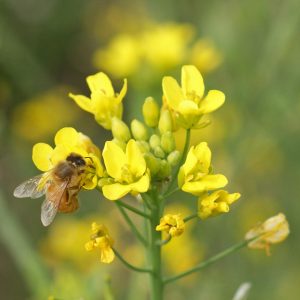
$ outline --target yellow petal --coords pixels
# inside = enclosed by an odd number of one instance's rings
[[[190,100],[183,100],[185,101],[181,101],[177,109],[181,114],[186,116],[191,115],[199,115],[200,113],[198,106],[196,103]]]
[[[117,200],[123,197],[131,191],[131,189],[130,185],[125,185],[118,183],[113,183],[115,184],[106,185],[102,187],[103,196],[110,200]]]
[[[70,127],[66,127],[61,129],[56,133],[55,138],[55,145],[63,145],[70,148],[78,143],[79,134],[74,128]]]
[[[224,187],[228,182],[225,176],[220,174],[216,174],[218,175],[207,175],[202,178],[198,181],[194,182],[187,182],[182,186],[182,190],[189,193],[196,195],[200,195],[202,192],[216,189]]]
[[[92,93],[99,91],[107,96],[112,97],[114,96],[114,89],[113,89],[111,81],[107,75],[102,72],[100,72],[94,75],[88,76],[86,80],[87,80],[88,85]]]
[[[70,153],[71,153],[69,149],[63,145],[59,145],[55,147],[52,154],[51,160],[53,164],[54,165],[55,165],[60,162],[66,159]]]
[[[113,251],[110,247],[106,247],[108,248],[101,249],[101,259],[100,257],[101,262],[106,263],[111,263],[114,259],[115,255]]]
[[[124,83],[122,88],[118,96],[117,97],[117,103],[120,103],[123,99],[125,96],[127,92],[127,79],[124,79]]]
[[[184,95],[192,94],[196,94],[200,99],[202,98],[204,93],[204,88],[205,90],[203,79],[201,74],[195,66],[191,65],[187,65],[182,67],[181,79],[181,83]]]
[[[32,159],[34,163],[38,169],[45,172],[46,171],[47,171],[54,167],[53,166],[51,161],[51,157],[53,153],[53,148],[49,145],[45,143],[38,143],[34,145],[32,151]]]
[[[209,91],[206,97],[201,101],[199,105],[201,113],[203,114],[207,114],[216,110],[217,109],[221,106],[222,106],[225,101],[225,95],[223,92],[216,90],[213,90]]]
[[[169,106],[173,109],[177,111],[177,109],[180,103],[184,98],[184,96],[180,87],[178,83],[174,78],[170,77],[166,76],[168,77],[164,77],[162,82],[163,92]]]
[[[145,175],[141,177],[138,181],[131,184],[130,185],[131,190],[135,192],[142,193],[144,193],[148,191],[150,182],[150,177],[148,173],[145,174]]]
[[[122,168],[126,162],[126,158],[125,154],[121,148],[113,142],[112,141],[108,141],[107,143],[106,141],[103,151],[103,158],[106,168],[107,171],[110,176],[116,179],[121,179],[122,172]]]
[[[136,143],[132,138],[128,143],[126,147],[126,156],[130,171],[134,176],[138,178],[144,174],[146,170],[146,163],[144,157]]]
[[[189,151],[187,156],[186,161],[182,167],[185,177],[186,176],[191,173],[196,166],[198,162],[198,159],[196,155],[195,154],[195,148],[196,147],[192,146]]]
[[[93,113],[92,104],[91,99],[85,96],[81,95],[75,95],[71,93],[69,93],[69,97],[71,97],[76,103],[80,108],[90,113]]]
[[[211,162],[211,152],[206,142],[203,142],[196,146],[194,152],[197,158],[200,165],[200,169],[205,173],[209,173],[208,172]]]

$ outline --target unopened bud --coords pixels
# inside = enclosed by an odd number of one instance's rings
[[[155,134],[154,134],[150,137],[149,142],[150,146],[153,150],[154,149],[159,146],[161,145],[161,141],[159,136]]]
[[[173,151],[168,155],[167,160],[170,164],[172,166],[176,166],[178,164],[181,157],[181,155],[180,151],[176,150]]]
[[[165,153],[161,147],[160,146],[156,146],[158,147],[155,147],[154,151],[154,155],[157,157],[161,158],[165,158]]]
[[[113,137],[121,141],[126,142],[131,138],[130,130],[129,129],[127,125],[121,120],[115,117],[112,120],[112,133]]]
[[[162,160],[160,164],[161,167],[159,173],[158,172],[159,178],[163,179],[170,176],[171,172],[171,167],[169,163],[165,160]]]
[[[163,133],[168,131],[172,131],[172,120],[171,115],[169,111],[170,110],[165,109],[161,111],[158,127],[160,132]]]
[[[148,125],[150,127],[156,127],[158,123],[159,117],[159,107],[157,103],[152,97],[147,97],[149,98],[146,98],[142,109],[143,115],[146,125]]]
[[[168,131],[168,132],[163,133],[161,137],[161,146],[163,150],[167,153],[168,153],[172,152],[175,148],[175,140],[173,135],[172,132]]]
[[[135,119],[131,122],[131,131],[133,135],[136,140],[147,140],[148,138],[148,133],[147,129],[143,123]]]
[[[150,169],[151,175],[156,175],[159,171],[161,167],[160,162],[161,160],[157,158],[151,153],[148,153],[144,155],[144,157],[146,161],[147,167]]]
[[[150,147],[148,143],[145,141],[137,141],[137,143],[136,141],[137,145],[142,153],[146,153],[150,151]]]

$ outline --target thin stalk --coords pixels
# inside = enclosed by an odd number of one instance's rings
[[[115,202],[120,212],[121,213],[128,224],[132,231],[141,242],[147,247],[148,243],[147,242],[140,232],[137,229],[135,225],[129,217],[124,208],[116,201],[117,202]]]
[[[172,181],[171,182],[167,190],[164,194],[164,197],[165,199],[167,194],[168,196],[173,187],[177,179],[177,178],[180,168],[184,162],[186,158],[189,148],[190,143],[191,131],[192,130],[188,129],[186,131],[185,145],[184,148],[180,161],[177,166],[173,175]]]
[[[150,219],[150,215],[147,214],[134,207],[131,206],[126,203],[122,202],[123,201],[118,200],[118,204],[123,207],[139,215],[148,219]]]
[[[214,256],[197,265],[197,266],[187,271],[181,273],[177,275],[165,278],[163,282],[165,284],[167,284],[182,278],[205,268],[223,258],[232,253],[248,245],[248,243],[252,241],[258,237],[255,237],[255,238],[243,241],[232,246],[228,248]]]
[[[151,227],[150,234],[149,257],[152,263],[153,273],[151,273],[151,284],[152,290],[151,288],[152,293],[151,298],[153,300],[163,300],[163,284],[162,280],[161,259],[161,247],[156,243],[161,240],[161,233],[158,231],[156,231],[156,227],[160,220],[160,202],[156,196],[154,196],[153,201],[154,205],[152,210]]]
[[[193,214],[183,219],[183,220],[185,223],[193,219],[198,217],[198,213],[194,213],[196,214]]]
[[[157,245],[161,246],[165,245],[171,240],[172,236],[169,234],[166,239],[158,241],[157,240]]]
[[[112,248],[115,254],[122,263],[127,267],[137,272],[147,273],[151,273],[151,275],[153,271],[150,269],[145,268],[141,268],[134,266],[125,260],[118,251],[114,248]]]

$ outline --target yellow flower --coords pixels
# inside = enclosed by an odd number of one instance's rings
[[[240,198],[240,194],[238,193],[229,194],[227,191],[223,190],[218,190],[220,191],[216,191],[209,195],[207,193],[204,197],[200,197],[198,201],[198,214],[201,219],[206,219],[206,218],[215,216],[220,214],[229,212],[230,208],[229,205],[231,204]]]
[[[216,90],[210,90],[204,98],[204,85],[202,76],[195,66],[191,65],[182,66],[181,81],[181,88],[177,81],[172,77],[164,77],[162,83],[165,101],[168,107],[174,112],[176,120],[183,128],[194,128],[201,127],[200,120],[203,115],[213,112],[223,104],[225,100],[225,96],[223,92]]]
[[[193,46],[191,50],[190,59],[193,65],[194,64],[201,72],[205,73],[209,72],[215,69],[221,64],[222,60],[222,56],[220,52],[216,49],[212,41],[208,39],[199,39]]]
[[[178,176],[178,186],[184,191],[198,196],[207,191],[216,189],[224,187],[227,183],[227,179],[224,175],[218,174],[214,175],[210,174],[211,162],[211,152],[209,148],[205,142],[203,142],[196,146],[197,147],[192,146],[189,151],[185,162],[180,169]]]
[[[146,61],[150,65],[159,70],[164,70],[169,69],[182,63],[186,55],[187,49],[188,44],[193,34],[193,29],[190,25],[182,24],[167,23],[165,24],[160,24],[153,26],[142,34],[140,42],[143,48],[143,55]]]
[[[173,214],[167,214],[160,219],[160,224],[156,226],[156,230],[159,231],[164,231],[169,234],[173,237],[175,236],[179,236],[184,232],[185,224],[181,216],[181,214],[171,215]]]
[[[103,157],[108,175],[114,179],[114,182],[110,184],[109,181],[102,188],[104,196],[110,200],[116,200],[121,198],[130,192],[135,193],[143,193],[147,191],[149,187],[150,179],[145,160],[136,142],[131,139],[127,144],[125,152],[118,145],[111,141],[106,142],[103,152]]]
[[[251,239],[257,236],[260,236],[248,244],[248,247],[254,249],[265,249],[267,254],[270,255],[270,245],[278,243],[284,241],[289,234],[289,225],[284,214],[280,213],[268,219],[263,223],[258,225],[246,233],[245,238],[246,240]]]
[[[85,245],[86,252],[87,251],[91,251],[95,249],[95,248],[99,248],[100,252],[100,258],[101,262],[106,263],[111,263],[114,259],[115,255],[112,248],[111,248],[113,244],[113,239],[111,238],[107,229],[104,225],[100,224],[99,226],[97,223],[93,222],[91,226],[91,231],[92,233],[90,239]]]
[[[49,145],[45,143],[38,143],[34,145],[32,152],[32,158],[34,163],[38,169],[44,172],[50,171],[52,169],[60,162],[64,160],[72,153],[78,154],[85,160],[87,167],[84,175],[82,184],[85,189],[94,189],[97,185],[98,177],[103,176],[103,168],[100,161],[100,151],[92,142],[88,137],[81,133],[70,127],[65,127],[58,131],[55,136],[55,147],[53,148]]]
[[[130,75],[136,73],[141,61],[140,44],[139,40],[133,36],[122,34],[113,38],[105,49],[99,49],[94,55],[93,61],[95,66],[100,69],[104,69],[116,77],[121,77]]]
[[[92,76],[88,76],[86,80],[91,92],[90,98],[82,95],[75,95],[71,93],[69,95],[78,105],[82,109],[94,115],[97,122],[106,129],[111,129],[111,121],[113,117],[122,118],[123,106],[122,101],[127,91],[127,79],[124,80],[124,84],[119,94],[115,93],[111,81],[106,74],[100,72]]]

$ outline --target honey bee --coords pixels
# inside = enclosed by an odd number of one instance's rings
[[[68,213],[77,210],[78,206],[78,194],[82,186],[82,175],[85,171],[86,165],[84,158],[77,154],[71,153],[66,159],[58,163],[54,168],[49,171],[32,178],[19,185],[14,191],[14,196],[18,198],[24,198],[28,197],[33,198],[39,198],[45,194],[46,197],[41,206],[41,221],[44,226],[50,225],[58,212]]]

